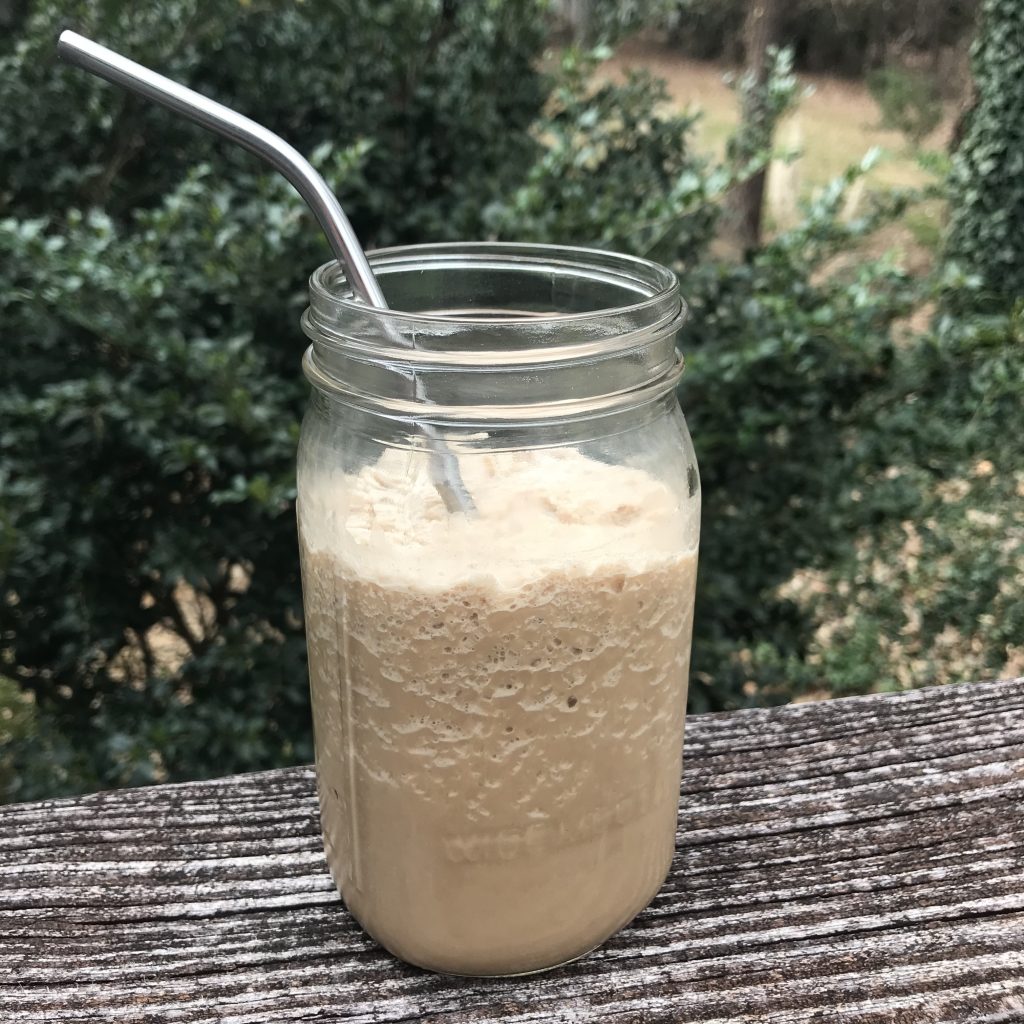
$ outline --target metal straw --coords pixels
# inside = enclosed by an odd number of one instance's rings
[[[56,47],[60,57],[103,79],[160,104],[256,154],[287,178],[316,216],[355,294],[373,308],[388,309],[387,303],[349,221],[323,177],[295,148],[261,125],[231,109],[74,32],[63,31]],[[430,449],[431,478],[449,511],[474,511],[473,502],[462,480],[457,460],[433,424],[419,423]],[[417,381],[416,396],[423,397]]]

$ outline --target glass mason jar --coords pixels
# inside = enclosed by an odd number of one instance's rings
[[[370,260],[392,310],[376,310],[354,300],[336,263],[323,266],[311,277],[304,370],[314,388],[298,451],[298,518],[322,825],[330,871],[351,912],[373,938],[405,961],[433,970],[466,975],[512,975],[552,967],[595,948],[646,906],[666,877],[674,849],[699,526],[699,485],[694,452],[675,393],[682,366],[674,344],[685,314],[674,273],[650,262],[604,252],[563,247],[482,243],[404,247],[373,253]]]

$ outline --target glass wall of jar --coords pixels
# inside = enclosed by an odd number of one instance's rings
[[[645,907],[665,879],[674,848],[700,513],[695,456],[675,391],[683,365],[674,345],[685,314],[674,273],[643,260],[598,251],[557,247],[483,243],[399,248],[370,255],[391,310],[375,310],[353,299],[335,263],[314,273],[303,327],[312,341],[303,366],[314,388],[300,443],[298,513],[320,803],[328,864],[348,907],[367,931],[395,955],[429,969],[459,974],[508,975],[549,968],[593,949]]]

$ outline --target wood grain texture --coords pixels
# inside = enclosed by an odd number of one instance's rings
[[[366,938],[345,912],[327,874],[319,839],[313,772],[307,768],[0,808],[0,1023],[5,1024],[96,1022],[221,1022],[225,1024],[351,1024],[407,1021],[536,1024],[557,1021],[798,1024],[986,1024],[1024,1022],[1024,679],[690,719],[676,856],[669,880],[648,910],[598,952],[573,965],[532,979],[488,981],[439,978],[397,963]]]

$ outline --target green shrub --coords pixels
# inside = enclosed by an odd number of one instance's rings
[[[898,689],[940,682],[1013,676],[1024,673],[1024,480],[1019,422],[1024,385],[1024,309],[1010,316],[964,321],[942,318],[934,329],[900,352],[888,384],[861,401],[860,420],[873,425],[851,437],[848,478],[836,491],[836,508],[846,510],[849,543],[846,551],[827,571],[801,572],[784,591],[812,616],[814,630],[805,663],[835,693]]]
[[[972,51],[976,98],[961,145],[955,155],[951,180],[950,223],[947,244],[947,258],[959,264],[966,274],[978,276],[981,292],[975,296],[984,305],[1004,313],[1024,292],[1024,138],[1024,12],[1024,6],[1013,0],[984,0],[982,27]]]
[[[536,66],[544,40],[543,3],[527,0],[461,5],[412,0],[248,4],[219,0],[124,5],[36,2],[0,60],[0,324],[5,354],[0,400],[0,668],[34,703],[33,732],[5,738],[8,798],[264,767],[310,756],[309,716],[293,511],[295,438],[306,391],[299,370],[305,277],[328,253],[318,230],[288,187],[245,154],[54,59],[57,31],[68,24],[250,112],[318,159],[367,244],[480,235],[484,208],[520,180],[539,147],[528,131],[548,91]]]
[[[704,508],[691,708],[705,710],[788,699],[811,679],[803,660],[813,634],[813,613],[778,592],[804,566],[827,566],[845,550],[847,521],[834,505],[850,470],[844,439],[858,421],[859,401],[887,383],[894,351],[888,330],[892,321],[910,310],[921,291],[890,259],[861,260],[850,270],[828,270],[836,254],[857,245],[878,226],[900,215],[914,197],[896,194],[867,204],[867,213],[849,224],[840,215],[847,190],[872,166],[873,156],[831,185],[805,211],[803,222],[737,264],[713,259],[709,252],[721,214],[720,201],[735,180],[767,157],[770,134],[733,143],[728,170],[690,152],[694,117],[665,113],[661,85],[641,76],[593,91],[588,87],[587,56],[570,51],[564,64],[566,74],[536,132],[546,147],[523,186],[489,211],[490,226],[507,237],[606,246],[649,256],[676,267],[693,314],[679,341],[688,361],[680,395],[695,439],[703,482]],[[794,90],[787,61],[780,60],[769,87],[779,99],[771,109],[785,108]]]
[[[740,182],[765,167],[771,155],[776,128],[783,117],[797,105],[803,94],[793,70],[792,49],[769,46],[766,52],[766,72],[762,83],[751,69],[729,81],[736,93],[741,113],[740,126],[727,142],[727,155]]]
[[[909,213],[903,222],[918,246],[935,256],[941,253],[944,236],[945,205],[937,202]]]
[[[559,75],[543,118],[533,129],[544,147],[520,186],[486,210],[487,226],[495,235],[514,240],[586,245],[620,250],[673,265],[690,265],[704,257],[715,235],[720,213],[717,202],[731,181],[725,171],[691,148],[696,115],[665,113],[667,97],[664,83],[645,74],[632,73],[624,83],[591,88],[591,75],[605,51],[581,52],[570,48],[563,56]]]
[[[693,662],[693,707],[711,709],[789,700],[814,678],[804,661],[812,635],[813,613],[787,597],[782,588],[797,572],[831,565],[844,551],[849,539],[849,518],[837,500],[850,473],[847,438],[863,424],[861,402],[887,385],[894,364],[891,323],[915,306],[921,287],[887,256],[839,267],[832,259],[905,210],[910,196],[894,196],[851,224],[839,218],[847,190],[871,165],[868,160],[836,181],[806,209],[803,223],[768,242],[741,264],[703,265],[683,278],[693,309],[692,323],[682,338],[688,362],[680,394],[694,437],[701,470],[704,505]]]
[[[933,76],[925,72],[893,66],[874,70],[867,77],[868,88],[879,108],[883,127],[901,132],[914,147],[920,147],[923,142],[940,124],[943,114],[943,107],[937,81]]]
[[[297,369],[306,274],[325,257],[324,243],[289,188],[245,156],[52,60],[53,38],[65,20],[254,112],[316,157],[369,243],[485,236],[608,246],[651,256],[677,268],[694,314],[680,341],[689,361],[681,395],[699,449],[706,507],[694,655],[696,710],[786,700],[799,688],[824,686],[821,631],[844,573],[857,573],[852,544],[877,535],[889,558],[902,523],[924,507],[910,470],[889,481],[890,438],[900,438],[902,466],[966,466],[975,453],[1009,466],[1017,349],[987,349],[970,325],[952,325],[945,348],[893,346],[889,326],[913,306],[921,291],[889,258],[835,261],[908,204],[907,195],[881,198],[853,223],[840,218],[844,192],[865,168],[855,168],[809,205],[803,223],[733,264],[711,255],[723,196],[737,173],[692,152],[693,117],[665,111],[659,84],[643,76],[592,90],[587,74],[596,55],[568,54],[553,83],[537,71],[543,40],[543,3],[524,0],[463,5],[422,0],[260,6],[226,1],[133,5],[37,2],[0,64],[0,167],[0,324],[7,356],[0,389],[0,672],[0,781],[7,799],[265,767],[310,757],[310,731],[293,510],[295,437],[306,392]],[[828,668],[847,690],[905,678],[875,658],[871,633],[899,628],[904,612],[881,590]],[[962,392],[949,382],[959,343],[972,348]],[[1004,411],[990,418],[966,416],[973,395]],[[934,613],[935,633],[956,604],[952,592]],[[971,279],[952,270],[945,285],[963,295]],[[810,601],[797,585],[804,578],[821,581]],[[850,489],[881,480],[858,502]],[[962,614],[980,615],[985,591]],[[908,401],[927,384],[928,404]]]

